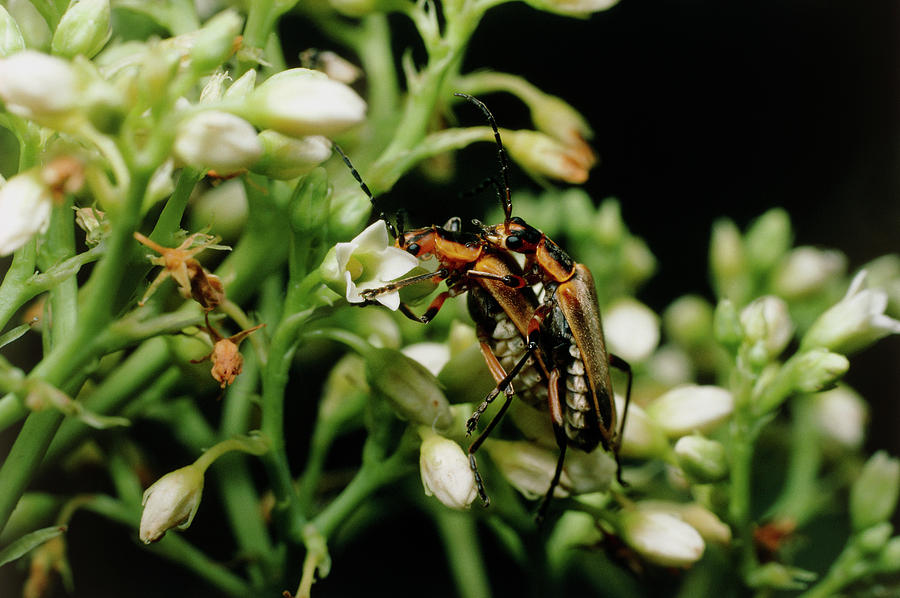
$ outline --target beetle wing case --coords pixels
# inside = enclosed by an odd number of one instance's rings
[[[578,347],[581,352],[592,393],[595,411],[599,421],[605,449],[610,450],[610,443],[616,428],[616,416],[609,367],[609,357],[605,346],[598,301],[593,278],[589,270],[581,264],[576,264],[573,277],[558,286],[556,292],[558,305],[565,316]]]

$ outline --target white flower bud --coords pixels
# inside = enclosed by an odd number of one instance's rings
[[[349,86],[329,78],[324,73],[300,68],[287,70],[274,75],[262,83],[248,96],[244,109],[244,115],[259,128],[272,129],[290,136],[323,135],[329,136],[339,133],[363,122],[366,110],[366,102]]]
[[[35,233],[45,233],[48,227],[53,204],[51,193],[44,183],[38,170],[32,169],[16,175],[0,186],[0,256],[9,255],[27,243]]]
[[[834,389],[818,393],[809,397],[813,413],[813,417],[816,425],[824,436],[838,443],[841,447],[853,450],[860,448],[864,440],[866,423],[868,419],[868,405],[862,397],[847,386],[840,386]]]
[[[610,350],[629,362],[634,363],[643,361],[649,357],[658,345],[660,336],[660,327],[659,317],[645,305],[636,300],[629,298],[623,298],[614,302],[604,313],[603,324],[604,333]]]
[[[504,130],[503,135],[504,145],[511,157],[527,171],[538,177],[548,177],[579,185],[587,180],[589,170],[594,164],[593,159],[588,159],[584,153],[541,132],[529,130]]]
[[[740,312],[740,322],[744,331],[744,341],[751,346],[759,345],[768,359],[774,359],[782,352],[792,338],[794,328],[785,301],[772,295],[757,298]]]
[[[749,281],[747,277],[747,258],[740,232],[732,220],[721,219],[714,222],[709,252],[710,258],[710,266],[717,295],[741,303],[749,289]]]
[[[663,394],[647,407],[647,413],[665,432],[670,438],[677,438],[696,431],[705,432],[713,429],[729,417],[734,409],[734,398],[730,392],[717,386],[684,385],[673,389]]]
[[[660,500],[644,500],[637,503],[637,508],[645,512],[658,512],[670,514],[680,519],[698,531],[703,539],[707,542],[713,542],[721,544],[728,544],[732,536],[730,528],[713,513],[698,503],[682,503]]]
[[[618,3],[618,0],[526,0],[526,3],[537,9],[566,16],[586,17],[592,13],[608,9]]]
[[[708,483],[721,481],[727,477],[729,470],[729,465],[724,446],[719,442],[705,438],[699,435],[690,435],[679,438],[674,447],[674,453],[678,464],[691,479],[702,483]]]
[[[346,243],[339,243],[326,255],[320,268],[325,282],[336,292],[344,294],[349,303],[360,303],[365,300],[360,294],[361,290],[377,288],[405,274],[418,265],[418,259],[405,251],[390,245],[386,224],[383,220],[379,220],[368,227],[354,239]],[[375,299],[390,309],[395,310],[399,308],[400,300],[399,293],[395,291],[378,295]]]
[[[538,498],[546,493],[552,480],[558,458],[557,452],[526,441],[509,441],[489,439],[484,445],[492,460],[510,484],[529,499]],[[559,484],[554,491],[554,497],[566,497],[569,493],[566,489],[571,487],[571,481],[563,470]]]
[[[801,343],[801,348],[823,347],[835,352],[847,354],[863,348],[888,335],[900,333],[900,322],[884,314],[888,300],[887,293],[879,289],[862,289],[867,272],[863,270],[855,276],[844,298],[821,315],[808,330]]]
[[[54,54],[68,58],[80,55],[91,58],[103,48],[110,36],[110,26],[111,10],[109,0],[80,0],[70,6],[63,15],[53,35],[51,42],[51,49]]]
[[[822,250],[812,247],[805,246],[795,248],[786,255],[774,273],[773,287],[778,294],[789,299],[798,298],[811,295],[825,288],[829,281],[843,273],[846,267],[846,258],[842,252],[831,250]]]
[[[623,511],[621,518],[622,533],[624,541],[650,562],[667,567],[687,567],[698,561],[702,557],[705,547],[703,539],[696,529],[672,514],[652,510],[633,509]]]
[[[437,376],[450,358],[450,351],[448,346],[442,343],[428,342],[422,342],[404,347],[401,351],[404,355],[413,359],[428,369],[433,375]]]
[[[420,472],[426,495],[435,496],[441,503],[450,508],[459,510],[468,508],[477,495],[475,479],[466,454],[456,442],[430,432],[422,443],[420,451]]]
[[[235,173],[252,165],[262,154],[262,146],[252,125],[240,117],[224,112],[212,110],[199,113],[181,122],[177,128],[174,146],[175,155],[186,163],[197,168],[215,170],[219,176]]]
[[[240,99],[244,98],[252,92],[256,85],[257,71],[252,68],[232,83],[224,93],[224,97],[230,99]]]
[[[332,143],[324,136],[289,137],[273,130],[264,130],[258,136],[263,152],[261,157],[252,167],[253,171],[275,179],[284,180],[293,179],[309,172],[332,155]]]
[[[26,50],[0,60],[0,96],[9,112],[42,124],[52,124],[56,118],[63,117],[75,109],[79,103],[79,84],[77,75],[69,62],[36,51]]]
[[[16,23],[25,42],[26,47],[43,51],[49,49],[52,32],[46,20],[37,9],[31,0],[8,0],[3,3]]]
[[[629,408],[621,441],[620,456],[634,458],[649,458],[661,456],[668,451],[668,442],[662,429],[640,406],[632,402]],[[615,399],[618,416],[620,422],[624,409],[624,399],[617,394]]]
[[[140,526],[140,539],[146,544],[159,540],[169,529],[175,528],[182,530],[189,526],[200,504],[204,482],[203,469],[193,464],[166,474],[144,492],[142,503],[143,509]]]
[[[895,510],[900,492],[900,460],[890,456],[883,451],[878,451],[869,458],[851,488],[849,508],[854,531],[860,531],[890,519]]]
[[[21,32],[16,22],[5,8],[0,4],[0,57],[5,57],[25,49],[25,43]]]

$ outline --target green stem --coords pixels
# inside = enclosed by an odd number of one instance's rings
[[[54,386],[60,387],[97,356],[93,340],[112,318],[112,301],[131,254],[130,247],[132,233],[136,227],[142,198],[152,170],[136,169],[125,201],[109,239],[109,250],[96,266],[87,284],[89,300],[80,313],[76,330],[54,348],[52,352],[33,369],[29,377],[41,379]],[[10,452],[9,456],[0,468],[0,531],[4,527],[15,505],[36,471],[62,421],[63,415],[57,411],[33,412],[27,419]]]
[[[193,168],[185,167],[181,171],[172,194],[168,199],[149,237],[152,240],[164,246],[175,246],[175,234],[180,228],[181,221],[189,199],[196,185],[203,177],[203,173]]]
[[[5,328],[9,320],[22,305],[32,297],[25,296],[23,290],[28,281],[34,274],[37,256],[36,245],[36,239],[32,239],[14,253],[12,262],[0,284],[0,329]]]
[[[384,461],[364,460],[361,467],[351,481],[337,497],[321,512],[311,522],[326,538],[331,536],[345,519],[355,512],[368,497],[380,488],[396,481],[413,471],[413,466],[409,458],[412,450],[403,443],[391,457]],[[405,441],[406,445],[410,445],[409,441]],[[408,438],[416,435],[407,435]]]
[[[486,598],[491,595],[490,586],[484,564],[484,558],[478,542],[475,520],[467,513],[450,510],[441,506],[434,508],[432,514],[438,526],[456,585],[458,595],[462,598]]]

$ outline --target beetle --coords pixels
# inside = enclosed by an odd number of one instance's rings
[[[488,227],[476,221],[482,242],[497,250],[525,255],[524,276],[528,285],[542,284],[543,297],[529,324],[526,349],[521,358],[526,361],[533,353],[540,353],[548,374],[548,406],[560,453],[550,487],[539,509],[538,516],[542,517],[561,475],[567,445],[572,445],[589,453],[600,445],[617,459],[617,479],[623,484],[618,454],[630,399],[633,375],[629,363],[606,350],[598,299],[593,277],[587,266],[576,262],[555,242],[519,217],[513,217],[508,181],[508,163],[495,119],[485,104],[469,94],[457,93],[480,109],[492,127],[504,178],[502,187],[497,185],[504,213],[504,223]],[[622,420],[618,428],[610,366],[626,372],[627,384]],[[467,423],[467,432],[473,431],[481,414],[502,389],[502,381],[479,407]]]

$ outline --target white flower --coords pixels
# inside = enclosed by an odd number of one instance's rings
[[[647,509],[632,509],[623,511],[621,521],[624,541],[650,562],[667,567],[688,567],[702,557],[705,547],[703,539],[696,529],[670,513]]]
[[[647,407],[647,413],[665,432],[670,437],[677,438],[696,431],[703,432],[711,430],[730,416],[734,408],[734,398],[730,392],[717,386],[684,385],[675,388],[663,394]]]
[[[407,273],[418,265],[418,259],[405,251],[389,245],[389,237],[386,224],[382,219],[371,225],[350,242],[337,244],[325,257],[321,266],[322,278],[336,292],[344,292],[348,303],[360,303],[365,301],[359,291],[377,288]],[[399,309],[400,300],[399,292],[395,291],[373,297],[380,303],[393,310]]]
[[[44,124],[55,117],[63,116],[76,108],[79,102],[78,79],[73,68],[67,61],[32,50],[25,50],[0,60],[0,96],[9,112]]]
[[[320,72],[300,68],[286,70],[272,76],[257,87],[247,98],[244,109],[246,118],[262,129],[273,129],[281,133],[292,136],[321,135],[331,136],[363,122],[366,110],[366,103],[351,87],[332,79]]]
[[[645,305],[631,298],[622,298],[609,307],[604,314],[603,323],[604,333],[611,352],[632,363],[645,361],[656,348],[660,339],[659,317]]]
[[[203,469],[193,464],[168,473],[144,491],[142,502],[143,510],[140,525],[140,539],[147,544],[159,540],[170,528],[185,529],[190,525],[200,503],[204,482]]]
[[[745,307],[740,314],[740,321],[744,331],[745,341],[752,346],[757,345],[761,347],[768,358],[775,358],[782,352],[792,338],[794,329],[785,300],[771,295],[758,298]]]
[[[50,191],[43,182],[38,170],[32,169],[14,176],[0,187],[0,256],[8,255],[23,246],[35,233],[43,233],[47,230],[53,205]]]
[[[421,446],[420,453],[420,471],[425,493],[430,496],[434,495],[441,503],[450,508],[457,509],[467,509],[477,495],[475,479],[466,454],[456,442],[433,433],[428,433]]]
[[[240,117],[222,111],[208,110],[190,117],[180,123],[177,129],[174,145],[174,153],[186,163],[199,168],[215,170],[218,175],[227,175],[249,167],[262,155],[262,146],[252,125]]]
[[[846,266],[846,258],[840,251],[822,250],[812,247],[804,246],[795,248],[784,258],[774,274],[773,287],[781,295],[790,299],[806,296],[817,292],[825,287],[829,280],[843,273]]]
[[[900,333],[900,322],[884,314],[888,301],[888,295],[881,289],[862,289],[867,272],[863,269],[854,277],[844,298],[821,315],[808,330],[801,344],[801,349],[821,347],[840,353],[848,354],[863,348],[888,335]]]

